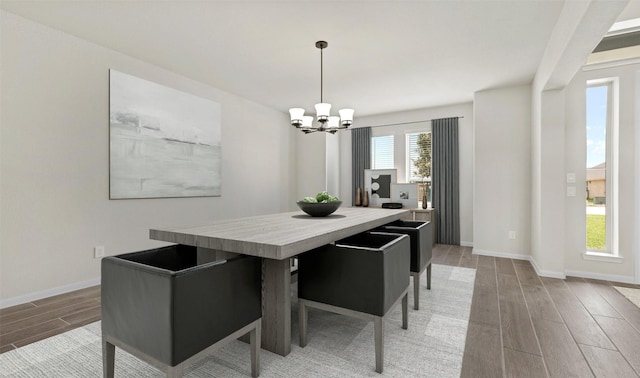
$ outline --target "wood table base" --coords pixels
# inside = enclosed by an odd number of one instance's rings
[[[280,260],[268,259],[263,259],[262,282],[262,348],[282,356],[288,355],[291,350],[291,282],[290,263],[289,259]]]

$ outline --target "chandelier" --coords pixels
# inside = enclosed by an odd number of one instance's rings
[[[291,124],[305,133],[320,132],[326,132],[334,134],[340,129],[346,129],[352,124],[354,111],[353,109],[343,109],[339,110],[339,117],[330,115],[331,104],[323,102],[323,54],[322,50],[328,46],[327,41],[317,41],[315,45],[320,51],[320,66],[321,70],[320,97],[320,103],[315,104],[317,124],[313,125],[313,117],[304,115],[305,110],[302,108],[293,108],[289,109],[291,120]]]

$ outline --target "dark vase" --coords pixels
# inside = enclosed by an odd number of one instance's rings
[[[369,205],[369,196],[368,191],[365,191],[364,193],[364,197],[362,202],[362,206],[364,207],[368,207]]]
[[[357,206],[362,206],[361,189],[362,188],[358,187],[356,188],[355,197],[355,201],[354,205]]]
[[[427,195],[425,194],[424,194],[422,200],[422,207],[423,209],[427,209],[427,204],[428,206],[427,201],[428,203],[427,199]]]

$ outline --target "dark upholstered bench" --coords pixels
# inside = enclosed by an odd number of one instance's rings
[[[419,283],[421,274],[426,270],[427,289],[431,288],[431,270],[432,248],[432,226],[431,222],[398,220],[376,229],[376,231],[398,233],[406,234],[410,236],[411,242],[411,248],[410,271],[413,278],[414,292],[414,309],[419,310]]]

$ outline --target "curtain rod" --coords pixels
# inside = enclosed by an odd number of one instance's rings
[[[435,119],[430,119],[426,120],[414,121],[400,123],[384,124],[380,125],[368,126],[363,126],[363,128],[366,127],[370,127],[372,128],[377,127],[394,126],[412,124],[418,123],[429,122],[433,121]],[[459,118],[464,118],[464,116],[459,116],[455,117],[445,117],[448,118],[456,118],[461,119]],[[354,129],[346,129],[349,130],[358,129],[356,128],[352,128]]]

